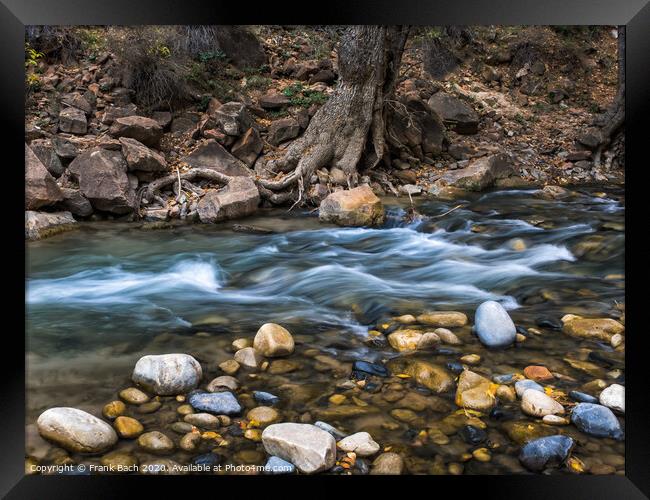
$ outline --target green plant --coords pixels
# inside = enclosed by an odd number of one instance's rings
[[[44,57],[44,54],[32,48],[29,42],[25,42],[25,67],[28,68],[31,66],[38,66],[38,60]]]
[[[270,86],[272,81],[271,78],[265,77],[258,75],[253,75],[246,79],[246,87],[252,89],[257,89],[266,90]]]
[[[309,89],[307,89],[300,83],[294,83],[284,88],[282,92],[284,95],[290,98],[290,103],[292,106],[309,107],[314,104],[320,105],[327,101],[327,95],[322,92]]]
[[[197,58],[200,62],[205,63],[215,60],[221,60],[219,61],[225,60],[226,54],[222,51],[217,49],[212,51],[203,51],[198,53]]]
[[[295,96],[303,91],[304,86],[300,83],[294,83],[284,88],[282,92],[285,96],[290,98]]]

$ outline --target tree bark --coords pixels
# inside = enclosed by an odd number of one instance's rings
[[[350,186],[357,184],[359,170],[372,168],[387,157],[387,147],[385,139],[386,119],[386,102],[393,97],[404,46],[408,35],[408,28],[399,26],[351,26],[344,32],[339,49],[339,83],[331,97],[315,114],[303,136],[292,143],[283,158],[269,161],[267,165],[272,171],[291,172],[278,180],[258,179],[258,185],[268,190],[279,191],[298,183],[300,200],[303,187],[316,169],[326,166],[341,168],[347,175]]]

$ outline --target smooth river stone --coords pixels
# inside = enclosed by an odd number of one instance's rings
[[[72,452],[87,453],[101,453],[112,447],[118,441],[118,436],[112,427],[104,421],[82,410],[66,407],[58,407],[49,409],[42,413],[37,420],[38,430],[41,436]]]
[[[601,392],[599,396],[600,404],[620,413],[625,413],[625,387],[618,384],[612,384]]]
[[[539,417],[543,417],[547,415],[560,415],[564,414],[564,409],[562,405],[549,396],[542,392],[537,391],[533,389],[527,389],[523,394],[521,404],[521,408],[524,413],[531,416]]]
[[[547,467],[560,465],[566,460],[575,442],[569,437],[561,435],[555,435],[553,436],[543,437],[529,442],[522,447],[519,457],[520,462],[529,470],[537,472],[541,471]]]
[[[605,437],[623,440],[624,434],[617,418],[610,409],[602,405],[587,403],[580,403],[573,408],[571,416],[571,421],[578,429],[587,434],[599,437]]]
[[[522,397],[525,391],[530,389],[544,393],[544,389],[541,385],[531,380],[526,379],[515,382],[515,389],[518,397]]]
[[[280,325],[273,323],[266,323],[260,327],[253,341],[253,347],[264,356],[269,357],[277,357],[291,354],[294,350],[294,340],[290,332]]]
[[[242,408],[236,397],[230,392],[219,392],[217,393],[195,393],[190,396],[188,402],[194,409],[219,415],[236,415],[241,413]]]
[[[271,424],[262,434],[262,442],[267,453],[277,456],[292,463],[302,472],[308,474],[314,473],[329,469],[335,464],[336,456],[336,442],[333,436],[327,432],[313,425],[292,423]]]
[[[516,328],[512,320],[506,310],[498,302],[492,301],[488,301],[481,304],[477,309],[475,315],[475,322],[474,329],[480,341],[485,345],[489,347],[503,347],[511,344],[515,341],[516,333]]]
[[[376,442],[375,442],[370,434],[366,432],[359,432],[346,437],[337,443],[337,446],[342,450],[346,452],[353,452],[362,457],[370,456],[376,454],[380,449],[380,445]]]
[[[165,354],[161,355],[148,355],[139,359],[135,366],[131,379],[153,393],[160,395],[175,395],[185,393],[197,387],[202,378],[202,370],[198,361],[188,354]]]

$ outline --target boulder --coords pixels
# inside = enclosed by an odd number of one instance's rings
[[[346,437],[337,443],[337,446],[342,450],[346,452],[354,452],[357,456],[364,457],[373,455],[380,450],[379,444],[375,442],[370,434],[366,432],[360,432],[353,434]]]
[[[436,155],[440,154],[446,141],[445,128],[442,120],[438,114],[422,100],[417,92],[410,92],[399,99],[403,105],[396,108],[394,112],[389,114],[387,129],[391,137],[415,150],[420,145],[423,152],[429,155]]]
[[[623,325],[617,321],[609,318],[599,318],[595,319],[581,318],[575,318],[563,323],[563,332],[573,337],[592,340],[599,340],[609,343],[613,335],[622,333],[625,329]]]
[[[74,107],[67,107],[60,111],[59,116],[59,130],[66,133],[77,134],[82,135],[87,133],[87,120],[84,112]]]
[[[272,122],[268,130],[267,140],[271,145],[276,146],[283,142],[296,138],[300,133],[301,128],[297,120],[293,118],[284,118]]]
[[[94,454],[104,452],[116,444],[118,436],[109,424],[86,412],[78,409],[65,407],[50,408],[42,413],[37,420],[38,431],[41,436],[72,452]]]
[[[50,174],[55,177],[60,177],[65,169],[50,139],[36,139],[30,143],[29,147],[42,163]]]
[[[141,116],[134,115],[115,119],[109,130],[110,135],[117,138],[124,137],[135,139],[146,146],[157,148],[162,137],[163,131],[159,123],[155,120]]]
[[[229,176],[248,176],[250,173],[246,165],[229,153],[226,149],[213,139],[209,139],[201,144],[188,155],[181,160],[194,168],[208,168]]]
[[[229,219],[244,217],[253,213],[256,211],[260,201],[260,196],[257,187],[251,178],[247,177],[233,177],[229,183],[223,188],[219,190],[214,190],[205,194],[198,204],[198,214],[202,223],[212,223]]]
[[[334,437],[327,432],[313,425],[292,423],[280,423],[268,426],[262,434],[262,442],[267,453],[277,456],[292,463],[302,472],[308,474],[314,473],[329,469],[336,463],[336,443]]]
[[[255,336],[253,343],[253,348],[264,356],[269,357],[277,357],[289,355],[294,352],[294,341],[291,333],[282,326],[272,323],[266,323],[260,327]]]
[[[259,98],[259,104],[262,108],[267,109],[280,109],[289,105],[291,100],[283,94],[275,92],[269,92]]]
[[[217,27],[214,33],[218,47],[235,67],[244,70],[258,69],[267,63],[267,57],[261,44],[256,35],[243,26],[222,25]]]
[[[167,171],[167,164],[164,157],[161,154],[150,149],[142,143],[133,138],[121,137],[119,140],[122,146],[122,153],[127,163],[129,170],[136,170],[148,172],[163,172]]]
[[[473,161],[465,168],[447,171],[441,178],[435,181],[433,193],[444,188],[448,187],[473,191],[482,191],[494,185],[497,180],[499,180],[516,176],[515,172],[508,157],[504,154],[498,154],[480,158]]]
[[[241,413],[242,407],[236,397],[229,391],[214,393],[194,393],[189,397],[188,402],[193,408],[202,412],[206,412],[218,415],[237,415]]]
[[[492,383],[487,379],[475,373],[468,370],[464,370],[459,377],[455,401],[457,406],[478,411],[489,411],[496,403],[495,393],[497,385]]]
[[[77,223],[70,212],[62,212],[50,213],[30,211],[25,211],[25,238],[28,240],[38,240],[62,232],[72,229],[77,225]]]
[[[477,309],[475,315],[475,322],[474,329],[480,341],[485,345],[489,347],[503,347],[511,344],[515,341],[516,333],[516,328],[506,310],[498,302],[492,301],[488,301],[481,304]]]
[[[136,364],[132,376],[132,380],[146,389],[156,394],[165,396],[183,394],[197,387],[202,378],[202,370],[200,364],[192,356],[185,354],[164,354],[160,355],[149,355],[141,357]]]
[[[479,117],[475,110],[466,102],[450,94],[443,92],[436,92],[428,101],[428,105],[441,117],[445,124],[460,134],[476,134],[478,130]]]
[[[227,135],[237,137],[241,135],[247,130],[253,126],[253,121],[245,105],[239,102],[229,102],[220,106],[214,112],[213,118],[217,126]]]
[[[85,217],[90,215],[94,212],[91,204],[86,197],[84,197],[78,189],[65,188],[61,188],[62,193],[64,198],[61,204],[66,210],[76,216]]]
[[[385,218],[384,209],[381,200],[375,195],[370,187],[366,185],[362,185],[353,189],[336,191],[325,198],[321,203],[319,210],[319,220],[327,222],[332,222],[341,226],[373,226],[382,224]]]
[[[79,153],[77,146],[72,142],[64,138],[60,137],[56,137],[52,139],[51,143],[57,156],[63,159],[70,160],[74,159]]]
[[[120,214],[125,214],[133,211],[136,204],[135,192],[130,184],[127,172],[127,163],[120,152],[98,148],[93,148],[76,157],[70,164],[68,170],[74,179],[78,181],[81,194],[87,198],[95,209]]]
[[[528,469],[534,472],[540,472],[550,466],[559,466],[567,459],[574,445],[573,439],[567,436],[559,435],[554,435],[529,441],[522,448],[519,455],[520,462]]]
[[[63,95],[61,99],[62,104],[73,107],[84,112],[86,115],[90,115],[93,111],[93,107],[89,101],[85,97],[76,92]]]
[[[573,409],[571,415],[571,421],[578,429],[587,434],[599,437],[604,437],[622,440],[624,435],[619,422],[615,415],[609,408],[597,404],[587,403],[579,403]]]
[[[32,210],[53,205],[58,202],[63,200],[63,195],[59,187],[54,179],[33,151],[25,143],[25,209]]]
[[[135,115],[137,111],[137,108],[135,104],[130,104],[120,107],[112,106],[105,108],[104,113],[102,119],[102,124],[107,125],[112,125],[116,119]]]
[[[252,167],[255,161],[263,149],[263,144],[261,138],[257,129],[250,127],[235,143],[231,149],[231,153],[236,157],[245,163],[248,167]]]

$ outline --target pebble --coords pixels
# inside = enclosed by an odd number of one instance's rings
[[[172,452],[175,447],[171,439],[164,434],[158,431],[152,431],[140,435],[137,440],[138,446],[144,450],[152,453],[163,454]]]
[[[334,438],[339,439],[345,438],[347,434],[334,427],[327,423],[322,421],[317,421],[313,424],[317,427],[331,434]]]
[[[346,401],[347,397],[345,395],[339,394],[334,394],[328,398],[328,400],[331,404],[338,405],[339,405]]]
[[[284,374],[292,372],[300,369],[300,365],[293,361],[282,359],[277,359],[272,361],[269,367],[268,372],[271,374]]]
[[[119,395],[122,399],[128,403],[137,405],[145,403],[149,401],[149,396],[142,391],[136,388],[131,387],[120,391]]]
[[[480,363],[481,359],[480,355],[474,354],[469,354],[461,357],[460,360],[463,363],[470,365],[476,365]]]
[[[185,422],[175,422],[170,425],[170,429],[175,432],[179,434],[184,434],[192,431],[193,426],[189,423]]]
[[[141,357],[137,362],[133,370],[132,381],[157,395],[173,395],[185,393],[197,387],[202,378],[202,369],[197,360],[190,355],[174,353],[175,354],[149,355]]]
[[[143,425],[137,420],[133,418],[125,416],[120,416],[115,419],[114,426],[117,433],[120,437],[128,439],[138,437],[144,430]]]
[[[487,438],[487,433],[483,430],[477,427],[470,425],[464,425],[458,432],[458,433],[463,441],[468,444],[475,445],[484,442]]]
[[[455,400],[457,406],[478,411],[488,411],[496,404],[496,400],[491,381],[469,370],[464,370],[459,377]]]
[[[258,352],[255,348],[251,347],[246,347],[236,352],[234,356],[234,360],[239,363],[239,365],[254,369],[259,367],[263,360]]]
[[[222,456],[218,454],[213,452],[209,452],[195,457],[192,460],[192,464],[202,466],[210,466],[212,467],[219,464],[222,460]]]
[[[120,450],[115,450],[117,451],[110,452],[100,458],[101,465],[111,468],[111,472],[124,473],[124,470],[129,469],[134,470],[139,463],[137,458],[130,453]]]
[[[544,366],[531,365],[524,368],[524,375],[529,379],[535,381],[545,381],[550,380],[554,378],[553,374]]]
[[[190,414],[194,413],[194,411],[191,405],[187,404],[182,404],[184,405],[180,405],[177,409],[177,413],[184,416]]]
[[[189,432],[182,437],[179,443],[180,448],[185,451],[192,452],[196,450],[199,446],[201,441],[201,434],[198,432]]]
[[[294,473],[296,469],[293,464],[276,456],[271,456],[266,463],[264,467],[264,472],[267,474],[271,474],[275,475],[282,474],[290,474]]]
[[[472,452],[472,456],[477,460],[481,462],[489,462],[492,458],[490,453],[488,449],[486,448],[480,448],[478,449],[477,449]]]
[[[224,375],[215,378],[208,384],[206,388],[208,392],[213,392],[232,391],[236,391],[239,387],[239,383],[237,379],[233,377],[228,375]]]
[[[417,316],[418,323],[438,327],[450,328],[451,327],[461,327],[466,325],[468,321],[467,317],[464,313],[453,311],[439,311],[435,312],[425,313]]]
[[[625,413],[625,387],[618,384],[612,384],[601,392],[599,396],[600,404],[620,413]]]
[[[515,389],[517,396],[522,397],[525,391],[530,389],[544,393],[544,388],[540,385],[531,380],[525,379],[515,382]]]
[[[507,384],[513,381],[515,376],[514,372],[509,374],[497,375],[492,377],[492,378],[495,383],[502,384]]]
[[[547,328],[557,330],[562,330],[562,322],[552,318],[536,318],[536,325],[543,328]]]
[[[590,403],[598,404],[599,402],[598,398],[595,397],[588,394],[576,391],[570,391],[568,395],[572,399],[577,402]]]
[[[262,443],[267,453],[277,456],[292,463],[302,472],[308,474],[319,472],[333,467],[336,460],[336,441],[332,435],[316,426],[308,424],[286,423],[268,425],[262,434]]]
[[[137,407],[136,411],[141,414],[147,414],[154,413],[162,407],[162,403],[159,401],[150,401]]]
[[[618,420],[612,411],[607,407],[595,404],[587,403],[580,403],[573,408],[571,415],[571,421],[578,429],[587,434],[599,437],[607,437],[619,440],[623,439],[624,435]]]
[[[230,392],[220,392],[216,393],[198,393],[192,394],[189,398],[189,403],[194,409],[219,415],[236,415],[241,413],[242,408],[236,397]]]
[[[264,405],[274,405],[280,402],[280,398],[270,393],[261,391],[253,391],[253,396],[256,401]]]
[[[503,347],[512,344],[515,340],[516,334],[516,330],[515,326],[507,312],[502,305],[495,301],[486,301],[477,308],[475,315],[475,322],[474,329],[480,341],[485,345],[489,347]]]
[[[433,331],[440,339],[440,340],[446,344],[453,345],[460,345],[463,343],[455,334],[449,330],[445,328],[438,328]]]
[[[559,435],[554,435],[533,440],[524,445],[521,450],[519,456],[520,462],[528,469],[535,472],[539,472],[550,466],[557,466],[563,463],[567,458],[574,445],[573,439],[567,436]]]
[[[417,344],[417,349],[422,350],[435,348],[441,341],[440,337],[436,333],[432,332],[425,332],[420,338]]]
[[[254,338],[253,345],[256,351],[267,357],[277,357],[289,355],[293,353],[295,346],[294,340],[290,332],[280,325],[273,323],[266,323],[260,327]]]
[[[379,444],[375,442],[370,434],[366,432],[359,432],[354,434],[353,434],[346,437],[337,443],[337,446],[342,450],[346,452],[353,452],[362,457],[372,456],[380,450]]]
[[[244,432],[244,436],[245,438],[255,442],[260,442],[261,440],[261,436],[262,432],[260,429],[254,428],[256,429],[248,429]]]
[[[559,425],[557,426],[567,425],[570,423],[569,420],[563,417],[552,414],[548,414],[550,415],[545,415],[542,419],[543,423],[550,425]]]
[[[450,362],[449,361],[446,365],[447,369],[454,373],[454,374],[458,374],[462,372],[465,369],[462,363],[454,361]]]
[[[514,388],[510,386],[504,385],[499,385],[496,391],[496,395],[501,401],[514,402],[517,396]]]
[[[619,347],[623,342],[624,338],[621,334],[617,333],[618,334],[613,335],[610,341],[612,347],[615,348]]]
[[[386,452],[377,457],[372,464],[372,467],[370,471],[370,475],[398,475],[402,474],[404,467],[404,461],[399,454],[392,452]]]
[[[252,341],[248,339],[244,338],[241,338],[234,340],[231,345],[232,345],[233,349],[238,350],[248,347],[252,347],[253,345]]]
[[[234,375],[239,370],[240,366],[240,365],[236,360],[232,359],[220,363],[218,366],[224,372],[229,375]]]
[[[121,401],[117,400],[111,402],[107,404],[103,407],[102,413],[105,418],[113,420],[119,416],[124,414],[126,410],[126,405]]]
[[[247,414],[247,418],[252,421],[258,422],[260,426],[265,426],[279,420],[280,416],[277,410],[273,408],[264,406],[260,406],[250,410]]]
[[[208,429],[212,429],[217,427],[221,424],[219,418],[211,414],[207,413],[197,413],[193,414],[189,414],[184,416],[183,421],[197,427]]]
[[[533,389],[527,389],[522,396],[521,407],[522,411],[528,415],[538,417],[542,417],[546,415],[558,415],[564,414],[564,409],[562,405],[549,396],[542,392],[537,391]]]
[[[462,474],[464,470],[464,466],[462,464],[455,462],[453,462],[448,464],[448,470],[449,474],[454,475],[460,475]]]
[[[422,332],[418,330],[413,330],[408,329],[404,330],[397,330],[387,336],[390,346],[398,352],[413,351],[417,349],[420,340],[423,336]]]

